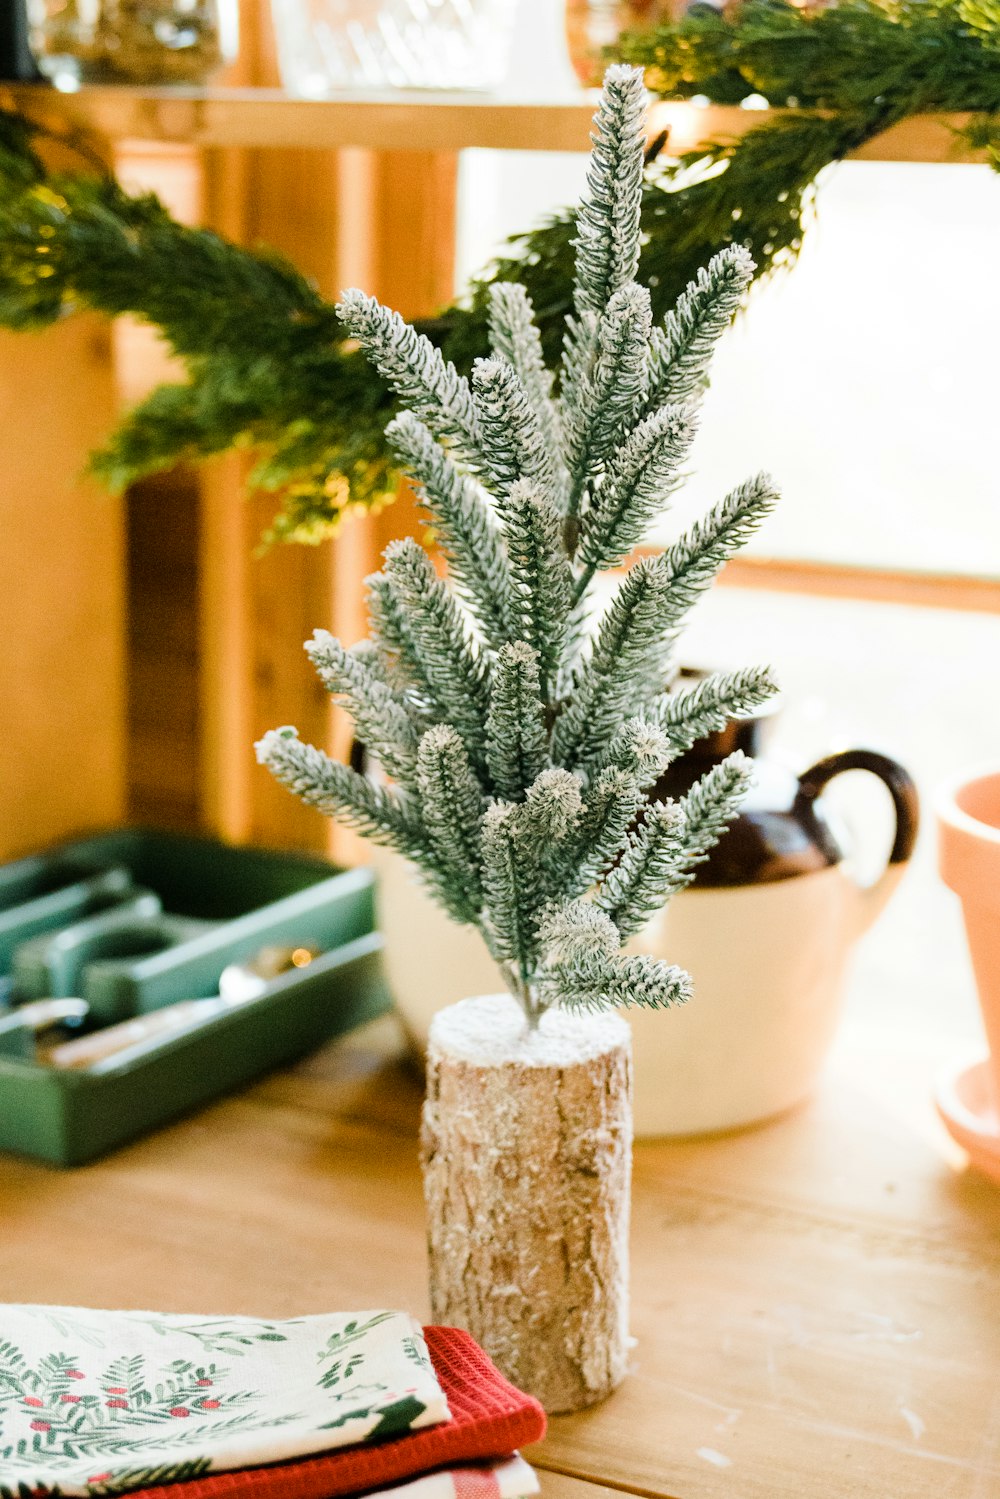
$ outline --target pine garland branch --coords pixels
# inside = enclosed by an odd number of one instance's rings
[[[152,196],[131,197],[107,176],[48,173],[31,145],[38,129],[0,110],[0,323],[17,328],[43,327],[76,308],[136,317],[154,326],[187,363],[188,383],[163,388],[128,415],[94,464],[100,476],[118,490],[140,475],[239,446],[258,455],[252,483],[282,496],[269,536],[312,543],[328,536],[351,506],[382,502],[395,488],[396,473],[382,432],[393,402],[381,378],[345,340],[345,331],[308,281],[271,253],[242,251],[209,233],[180,226]],[[661,319],[713,253],[737,243],[746,247],[760,276],[795,259],[811,212],[816,176],[898,120],[927,111],[973,112],[963,136],[1000,166],[1000,54],[996,0],[843,0],[830,8],[748,0],[724,13],[695,4],[679,22],[618,40],[617,55],[646,67],[649,85],[664,98],[708,94],[718,103],[739,103],[748,93],[761,93],[777,107],[798,101],[797,115],[763,122],[737,140],[720,140],[648,168],[641,190],[642,244],[638,277],[651,288],[654,319]],[[535,307],[547,364],[557,363],[572,302],[577,216],[568,212],[512,241],[508,251],[473,284],[468,306],[454,306],[418,327],[461,372],[486,353],[490,289],[496,280],[522,284]],[[567,362],[564,392],[581,361]],[[635,276],[618,258],[623,281]]]

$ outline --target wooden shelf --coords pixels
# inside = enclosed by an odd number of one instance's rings
[[[67,95],[41,85],[0,86],[0,103],[54,128],[86,130],[113,142],[136,141],[218,147],[368,148],[381,151],[453,151],[472,147],[537,151],[586,151],[596,95],[581,91],[579,98],[555,103],[512,101],[485,95],[401,92],[389,94],[346,93],[329,100],[295,99],[278,90],[260,88],[204,90],[88,87]],[[855,153],[859,159],[922,162],[972,162],[986,160],[955,136],[969,118],[968,114],[918,116],[899,124]],[[669,128],[673,149],[683,151],[712,138],[738,137],[761,122],[763,112],[735,107],[699,107],[684,103],[656,103],[650,112],[650,135]]]

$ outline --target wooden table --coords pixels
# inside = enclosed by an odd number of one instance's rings
[[[614,1491],[665,1499],[991,1499],[1000,1494],[1000,1190],[965,1170],[933,1120],[919,1068],[876,1040],[841,1061],[812,1105],[780,1122],[732,1137],[636,1147],[633,1239],[635,1355],[632,1375],[612,1399],[586,1414],[554,1420],[546,1441],[527,1455],[543,1471],[543,1499],[597,1499]],[[427,1314],[421,1192],[414,1145],[421,1088],[403,1060],[393,1021],[385,1020],[247,1092],[89,1168],[70,1173],[0,1157],[0,1285],[4,1299],[276,1316],[387,1304]]]

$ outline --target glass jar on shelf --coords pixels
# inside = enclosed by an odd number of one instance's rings
[[[319,98],[352,89],[496,90],[506,74],[517,0],[271,0],[282,85],[297,96]]]
[[[178,84],[202,86],[220,67],[236,58],[238,30],[238,0],[29,0],[30,43],[40,71],[59,88],[72,91],[82,83]]]

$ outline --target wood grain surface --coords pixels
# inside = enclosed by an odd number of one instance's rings
[[[965,1170],[936,1124],[926,1094],[878,1055],[861,1052],[842,1060],[813,1103],[790,1117],[744,1134],[689,1142],[639,1144],[635,1160],[632,1327],[636,1338],[631,1375],[611,1400],[585,1413],[553,1421],[546,1441],[527,1455],[544,1470],[546,1499],[587,1499],[587,1492],[551,1475],[665,1499],[991,1499],[1000,1492],[1000,1190]],[[404,1059],[393,1021],[385,1020],[233,1099],[90,1167],[70,1173],[0,1157],[0,1283],[5,1299],[277,1316],[391,1304],[427,1317],[423,1208],[415,1145],[421,1083]]]

